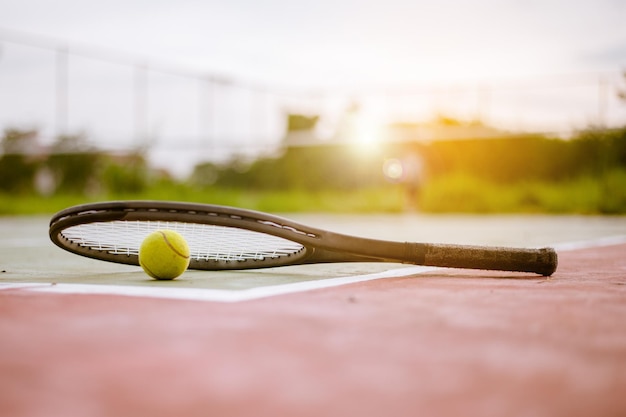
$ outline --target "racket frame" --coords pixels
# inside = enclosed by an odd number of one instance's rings
[[[92,223],[120,221],[159,221],[208,225],[237,228],[276,236],[303,245],[301,250],[289,256],[267,257],[261,260],[247,260],[243,261],[191,259],[189,269],[222,270],[259,268],[316,263],[341,262],[389,262],[448,267],[529,272],[550,276],[557,268],[557,253],[551,248],[530,249],[388,241],[352,236],[312,227],[277,216],[245,209],[216,205],[167,201],[129,200],[94,203],[75,206],[58,212],[51,218],[49,232],[52,242],[61,248],[79,255],[101,260],[139,266],[137,254],[115,254],[86,247],[64,236],[63,231],[70,227]]]

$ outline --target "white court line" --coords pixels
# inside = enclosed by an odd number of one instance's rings
[[[348,284],[379,279],[403,277],[422,273],[437,269],[433,267],[413,266],[405,268],[394,269],[380,273],[325,279],[253,288],[245,290],[224,290],[188,288],[139,287],[114,285],[70,284],[60,283],[34,287],[26,289],[31,291],[51,293],[76,294],[101,294],[190,300],[201,301],[236,302],[325,288],[340,286]]]
[[[626,235],[615,235],[611,236],[603,237],[587,240],[568,242],[560,243],[551,246],[557,251],[566,251],[582,249],[588,248],[608,246],[621,244],[626,243]]]
[[[411,266],[378,273],[333,278],[253,288],[245,290],[224,290],[193,288],[185,288],[141,287],[117,285],[70,284],[62,283],[51,284],[31,283],[0,283],[0,290],[9,289],[23,289],[29,291],[69,294],[92,294],[113,295],[203,301],[226,302],[237,302],[269,297],[318,289],[334,287],[354,283],[380,279],[404,277],[423,273],[439,269],[434,267],[416,266]],[[555,248],[557,252],[588,248],[607,246],[626,243],[626,235],[617,235],[581,241],[560,243],[551,246]]]
[[[44,286],[48,286],[52,284],[40,283],[0,283],[0,290],[15,289],[26,289],[39,286],[39,287]]]

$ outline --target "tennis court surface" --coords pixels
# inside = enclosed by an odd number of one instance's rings
[[[529,246],[555,245],[559,253],[559,268],[551,278],[531,274],[426,268],[406,265],[357,264],[309,265],[240,272],[189,271],[173,282],[152,281],[137,267],[100,262],[67,253],[54,246],[47,237],[47,218],[0,218],[0,416],[360,416],[626,416],[626,217],[474,216],[373,215],[339,216],[310,214],[288,217],[317,227],[374,238],[448,243]]]

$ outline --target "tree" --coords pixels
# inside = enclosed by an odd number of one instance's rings
[[[57,185],[57,190],[66,192],[79,193],[87,192],[97,181],[97,177],[103,161],[103,155],[100,153],[88,147],[83,136],[79,135],[63,135],[58,138],[52,149],[52,153],[48,159],[47,163],[49,168],[53,174]]]
[[[12,193],[20,192],[18,193],[32,192],[34,188],[34,181],[39,165],[37,143],[37,132],[32,130],[7,129],[1,143],[3,155],[0,158],[0,190]]]
[[[626,105],[626,87],[622,88],[617,87],[619,88],[617,90],[617,95],[620,100],[622,100]],[[626,82],[626,69],[622,74],[623,77],[625,82]]]

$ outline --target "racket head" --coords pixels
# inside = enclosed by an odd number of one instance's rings
[[[164,229],[174,230],[184,237],[190,248],[190,269],[215,270],[262,268],[306,263],[316,253],[314,246],[322,231],[275,216],[249,210],[215,205],[154,201],[112,201],[74,206],[54,214],[50,222],[49,234],[53,243],[65,250],[83,256],[100,260],[139,266],[138,256],[139,248],[144,238],[153,231]]]
[[[154,230],[171,229],[181,233],[190,246],[190,269],[215,270],[245,269],[328,262],[399,262],[431,266],[528,272],[549,276],[555,271],[558,263],[556,252],[551,248],[511,248],[387,241],[363,238],[318,229],[265,213],[225,206],[157,201],[115,201],[74,206],[58,213],[51,219],[49,232],[51,240],[59,247],[82,256],[113,262],[137,265],[139,248],[144,238]]]

